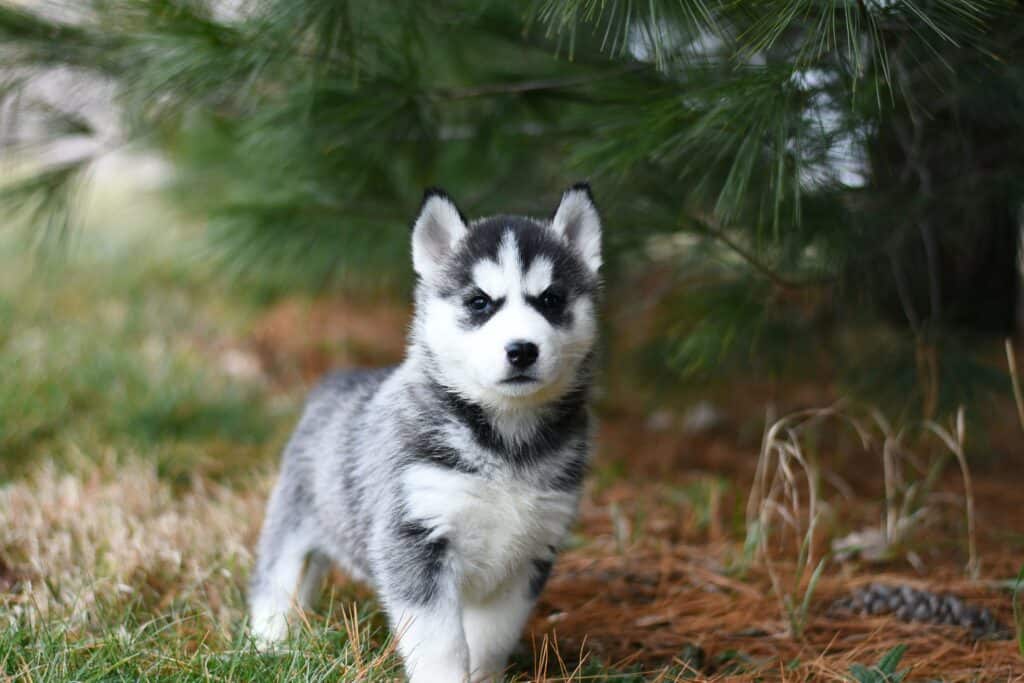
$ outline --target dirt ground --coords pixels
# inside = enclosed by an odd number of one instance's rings
[[[878,564],[829,563],[814,592],[808,622],[801,639],[789,636],[781,606],[764,569],[756,563],[743,573],[731,570],[740,543],[724,531],[733,501],[722,500],[703,529],[694,524],[692,513],[664,494],[671,484],[621,482],[586,497],[581,513],[581,534],[593,540],[587,547],[567,551],[558,562],[531,625],[532,633],[550,633],[563,653],[588,652],[606,662],[637,663],[647,670],[692,659],[693,645],[704,651],[699,675],[721,680],[749,680],[749,672],[728,676],[737,659],[759,666],[763,680],[843,680],[853,662],[874,663],[898,643],[908,645],[902,664],[911,667],[913,680],[1024,680],[1024,663],[1013,640],[975,641],[962,628],[903,622],[894,617],[831,616],[828,606],[856,588],[871,583],[900,584],[958,596],[973,604],[989,608],[1002,624],[1013,624],[1011,597],[997,582],[1015,576],[1023,560],[1019,549],[1008,545],[999,529],[1024,529],[1019,503],[1021,483],[993,475],[976,482],[980,526],[992,530],[978,539],[983,572],[977,581],[965,578],[963,554],[943,548],[926,555],[916,569],[902,557]],[[641,520],[642,530],[632,530],[628,545],[616,538],[617,519]],[[782,561],[781,572],[792,575],[794,561]],[[928,532],[923,532],[917,545],[928,547]],[[687,482],[687,474],[679,473],[676,484]]]

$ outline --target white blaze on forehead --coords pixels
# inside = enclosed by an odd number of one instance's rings
[[[534,258],[528,271],[523,279],[523,285],[524,293],[529,296],[536,296],[543,292],[550,286],[552,278],[553,268],[552,262],[546,257],[541,256]]]
[[[523,281],[522,268],[515,236],[512,230],[508,230],[504,234],[498,250],[498,261],[487,260],[477,263],[473,269],[473,279],[477,287],[493,299],[500,299],[512,292],[520,291]]]

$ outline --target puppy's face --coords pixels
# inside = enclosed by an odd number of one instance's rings
[[[467,399],[497,408],[541,404],[558,398],[571,388],[584,359],[592,352],[596,331],[595,301],[600,263],[600,220],[586,187],[575,187],[566,192],[550,223],[512,215],[483,219],[467,226],[458,210],[448,197],[439,193],[427,197],[413,231],[413,260],[420,279],[416,332],[420,341],[425,345],[444,384]]]

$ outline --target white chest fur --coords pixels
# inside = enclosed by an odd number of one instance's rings
[[[433,536],[448,538],[461,574],[464,592],[482,597],[489,594],[517,571],[535,559],[551,557],[550,547],[559,545],[575,514],[575,496],[569,493],[538,490],[510,477],[494,480],[427,465],[416,465],[405,471],[403,482],[410,517],[433,529]]]

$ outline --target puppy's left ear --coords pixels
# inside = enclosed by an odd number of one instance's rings
[[[601,248],[601,221],[591,193],[589,183],[577,183],[564,192],[559,205],[551,222],[551,229],[563,238],[578,252],[592,272],[596,272],[602,265]]]

